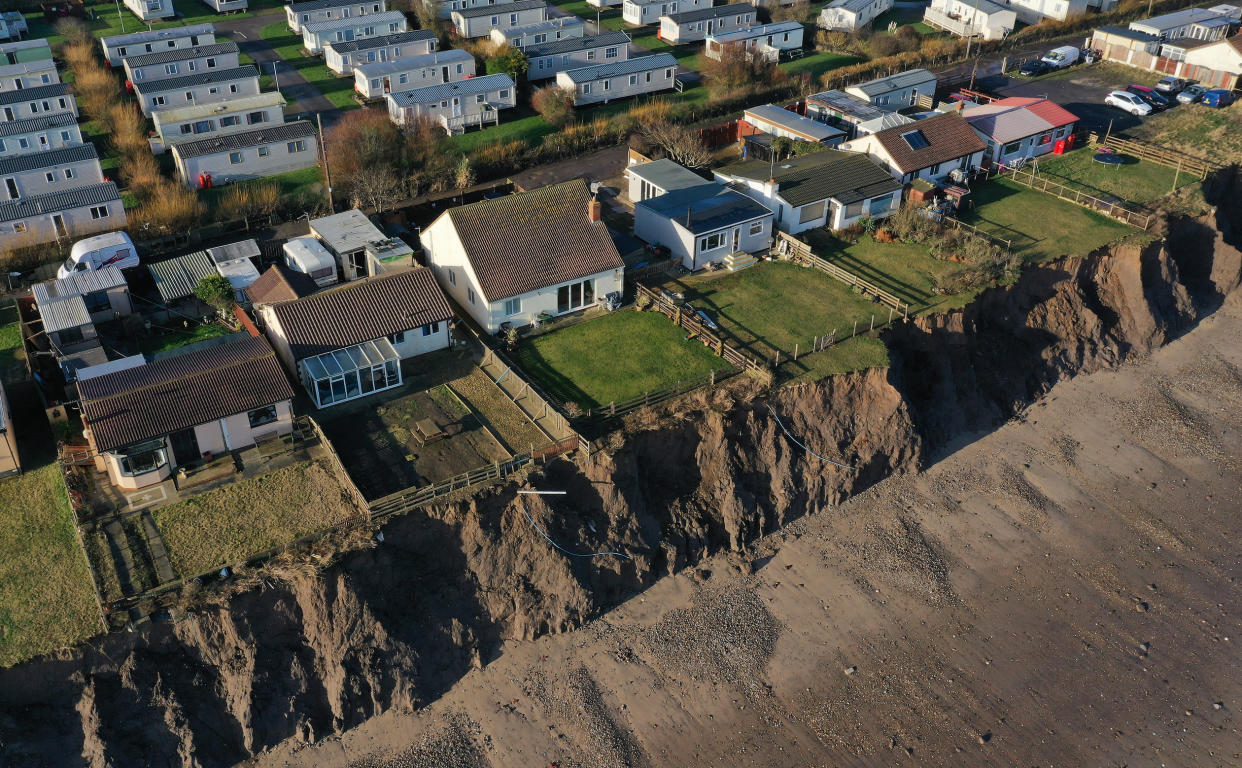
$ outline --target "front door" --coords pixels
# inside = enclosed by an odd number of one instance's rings
[[[733,235],[732,252],[737,254],[740,250],[740,234],[741,228],[736,226],[733,231]]]
[[[52,218],[57,236],[58,237],[67,237],[68,235],[67,229],[62,215],[58,213],[52,215]]]
[[[201,455],[194,428],[178,430],[170,435],[171,446],[175,463],[178,466],[189,464],[199,459]]]
[[[452,101],[452,113],[453,117],[461,117],[462,113],[461,105],[459,97],[454,97]]]
[[[442,82],[446,83],[450,81],[449,67],[445,65],[442,69],[442,75],[443,79]]]

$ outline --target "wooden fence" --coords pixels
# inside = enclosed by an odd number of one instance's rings
[[[1149,228],[1154,217],[1150,212],[1133,210],[1131,204],[1124,201],[1111,201],[1099,198],[1039,175],[1033,165],[1026,169],[1016,169],[1001,165],[996,165],[989,171],[989,175],[1002,175],[1026,187],[1055,196],[1066,201],[1103,214],[1127,224],[1145,230]]]
[[[994,244],[1003,247],[1007,250],[1012,250],[1012,240],[998,237],[975,227],[951,216],[945,215],[942,220],[942,223],[963,230]]]
[[[1102,135],[1093,131],[1086,134],[1087,141],[1137,157],[1142,161],[1147,161],[1197,176],[1200,180],[1204,180],[1217,167],[1205,159],[1188,155],[1181,151],[1146,142],[1126,138],[1106,133]]]
[[[677,382],[675,385],[655,391],[649,391],[624,401],[614,401],[600,408],[588,409],[582,416],[575,420],[575,424],[599,426],[646,407],[654,406],[703,387],[712,388],[734,376],[740,371],[736,368],[709,371],[707,375]]]
[[[655,275],[661,275],[680,264],[680,260],[676,258],[671,258],[652,263],[636,268],[626,268],[624,275],[625,282],[635,282],[643,280]]]
[[[778,252],[790,254],[794,261],[806,263],[836,279],[858,289],[864,295],[871,296],[902,314],[903,318],[908,317],[909,305],[894,295],[840,267],[833,264],[814,254],[810,245],[784,232],[778,232],[779,243]]]
[[[688,331],[691,335],[702,339],[717,355],[736,367],[745,370],[766,371],[765,366],[726,342],[722,337],[707,327],[696,315],[671,302],[661,295],[644,286],[636,285],[636,290],[640,296],[646,295],[651,301],[651,309],[667,316],[677,325]]]

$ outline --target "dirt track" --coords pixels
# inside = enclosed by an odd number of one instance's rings
[[[888,480],[844,505],[795,521],[751,550],[752,576],[723,555],[657,585],[575,632],[507,645],[497,661],[462,678],[443,698],[416,714],[382,714],[330,743],[293,752],[277,750],[256,762],[260,766],[384,766],[429,765],[531,766],[971,765],[1224,766],[1242,763],[1238,713],[1242,705],[1239,528],[1242,419],[1242,300],[1236,293],[1219,312],[1148,360],[1062,383],[1012,423],[944,458],[920,475]]]

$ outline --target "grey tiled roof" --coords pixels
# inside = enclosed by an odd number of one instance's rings
[[[33,101],[45,98],[63,96],[70,92],[68,84],[62,82],[33,88],[11,91],[0,93],[0,105],[19,103]]]
[[[140,94],[148,94],[194,87],[215,83],[235,81],[258,77],[259,73],[254,65],[245,65],[236,68],[214,71],[197,73],[185,76],[152,81],[141,81],[134,84],[134,90]]]
[[[98,155],[93,144],[86,143],[48,151],[31,153],[8,158],[0,159],[0,175],[5,175],[24,172],[37,169],[97,159]]]
[[[703,20],[720,18],[747,13],[755,13],[755,7],[746,3],[736,3],[697,9],[671,14],[667,16],[678,25]]]
[[[364,77],[372,77],[384,74],[410,71],[440,65],[474,60],[473,55],[463,49],[449,49],[385,62],[377,62],[356,65],[355,70],[362,73]]]
[[[102,38],[102,43],[109,48],[113,47],[193,36],[208,33],[214,33],[214,24],[204,24],[160,29],[151,31],[145,30]]]
[[[305,138],[315,135],[317,129],[308,121],[297,121],[255,130],[235,133],[172,146],[173,151],[182,158],[190,158],[204,156],[276,142]]]
[[[325,47],[329,47],[340,54],[405,43],[438,38],[434,31],[420,29],[369,38],[357,39],[352,41],[328,43]]]
[[[72,113],[59,113],[54,115],[41,115],[31,118],[0,123],[0,137],[14,136],[41,130],[65,127],[76,124],[77,120]]]
[[[327,30],[387,23],[405,19],[404,14],[397,11],[384,12],[338,19],[331,19],[303,24],[301,29],[316,33]]]
[[[135,56],[129,56],[124,60],[130,69],[203,57],[238,52],[240,47],[231,40],[217,43],[186,48],[178,48],[160,52]]]
[[[618,62],[567,70],[563,72],[575,83],[587,82],[609,77],[629,74],[667,67],[678,67],[678,62],[672,54],[664,53],[658,53],[647,56],[642,56]]]
[[[544,0],[519,0],[515,2],[494,6],[484,6],[476,8],[453,11],[452,13],[463,18],[475,18],[512,13],[544,7],[548,4]]]
[[[73,209],[106,202],[120,200],[120,194],[114,182],[83,186],[59,192],[8,201],[0,202],[0,222],[19,220],[37,215]]]
[[[615,31],[592,36],[576,38],[570,38],[538,45],[528,45],[523,48],[524,54],[530,59],[550,55],[555,55],[601,47],[605,47],[627,45],[630,41],[629,35],[622,31]]]
[[[427,86],[397,93],[389,93],[387,97],[391,99],[399,106],[406,106],[438,100],[454,95],[468,95],[487,92],[495,89],[510,88],[515,85],[508,74],[498,73],[455,82]]]

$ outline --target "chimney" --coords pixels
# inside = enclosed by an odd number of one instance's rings
[[[602,209],[601,204],[596,197],[592,197],[588,205],[588,214],[591,222],[597,222],[601,221]]]

